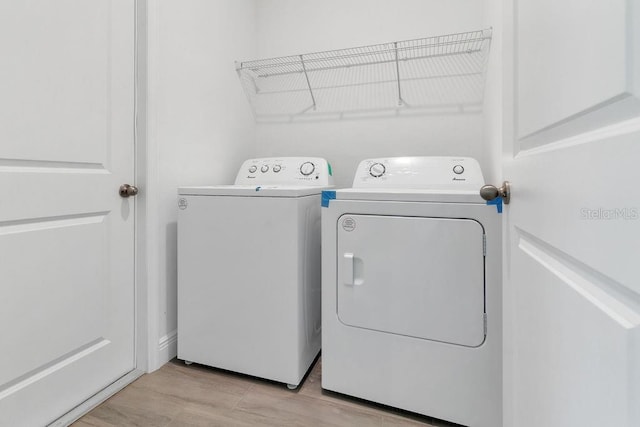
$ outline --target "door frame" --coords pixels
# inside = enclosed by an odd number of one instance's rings
[[[135,114],[134,129],[135,181],[142,193],[135,198],[136,204],[135,227],[134,235],[135,255],[134,265],[135,277],[135,362],[136,370],[148,372],[151,365],[151,352],[154,348],[150,340],[154,335],[150,333],[152,329],[157,330],[157,297],[153,300],[148,281],[148,265],[147,236],[153,231],[148,228],[148,218],[149,196],[147,192],[149,186],[148,165],[149,151],[147,134],[148,88],[148,0],[135,0],[135,84],[134,108]]]
[[[515,1],[511,0],[501,0],[501,51],[499,57],[499,63],[502,80],[500,86],[501,91],[500,108],[501,123],[498,129],[500,142],[499,182],[505,179],[504,163],[501,159],[512,158],[514,154],[514,141],[516,117],[514,98],[516,81],[515,74],[516,61],[515,52],[516,41],[515,15],[517,11]],[[512,285],[509,268],[511,259],[510,246],[510,232],[509,210],[507,206],[502,232],[502,270],[503,350],[502,365],[503,385],[502,389],[503,417],[503,427],[512,426],[514,417],[514,380],[515,368],[514,363],[515,345],[513,320],[515,317],[513,307],[509,303],[513,298],[514,289]]]

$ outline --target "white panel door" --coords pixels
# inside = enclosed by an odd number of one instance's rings
[[[133,180],[134,90],[134,2],[126,0],[0,1],[0,248],[0,425],[35,426],[49,423],[134,368],[134,318],[133,253],[134,201],[118,197],[118,187]]]
[[[505,425],[513,427],[638,427],[640,422],[640,178],[640,2],[633,0],[506,0],[505,4],[505,152],[504,177],[512,182],[512,201],[507,213],[506,283],[504,288],[505,356]]]
[[[479,222],[469,219],[431,218],[346,214],[337,219],[337,315],[341,322],[349,326],[472,347],[481,346],[485,339],[484,319],[485,305],[483,237],[485,231]]]

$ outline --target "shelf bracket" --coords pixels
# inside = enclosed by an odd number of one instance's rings
[[[395,59],[396,69],[397,84],[398,92],[398,105],[401,106],[405,103],[404,102],[402,98],[401,86],[400,81],[399,63],[398,56],[398,42],[394,42]]]
[[[305,77],[310,94],[313,106],[313,109],[315,112],[316,108],[316,103],[312,88],[310,82],[306,68],[303,57],[303,55],[299,55],[302,67]]]

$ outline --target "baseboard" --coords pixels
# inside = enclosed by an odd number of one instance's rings
[[[158,367],[163,365],[169,361],[177,356],[177,330],[173,330],[159,339],[158,346]]]
[[[144,374],[144,372],[139,370],[133,370],[85,401],[47,426],[50,427],[65,427],[70,425],[99,405],[131,383]]]

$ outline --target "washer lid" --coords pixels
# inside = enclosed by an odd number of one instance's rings
[[[222,185],[218,186],[179,187],[178,191],[179,195],[216,196],[233,196],[256,197],[300,197],[319,194],[330,187],[291,186],[271,185],[260,186],[252,185]]]
[[[335,199],[342,200],[392,201],[425,202],[460,203],[470,203],[487,204],[479,195],[479,186],[477,190],[454,190],[432,189],[415,189],[393,188],[361,188],[341,189],[335,191]]]

